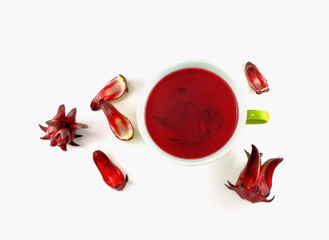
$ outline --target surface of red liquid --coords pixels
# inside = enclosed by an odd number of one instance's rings
[[[234,133],[238,119],[238,108],[235,96],[231,88],[221,77],[216,74],[206,70],[197,68],[185,68],[173,72],[167,75],[158,82],[153,89],[150,94],[147,101],[145,113],[145,120],[147,129],[154,142],[164,151],[174,156],[187,159],[194,159],[208,156],[221,148],[227,143]]]

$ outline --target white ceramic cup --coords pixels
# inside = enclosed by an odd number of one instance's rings
[[[148,145],[164,157],[169,160],[175,163],[179,164],[192,166],[197,165],[208,163],[220,158],[230,150],[241,132],[242,128],[245,126],[247,117],[247,110],[245,105],[244,107],[243,95],[232,78],[219,68],[217,66],[201,61],[187,61],[172,66],[166,69],[159,74],[146,84],[143,89],[140,96],[137,107],[137,121],[138,127],[142,137],[146,143]],[[145,121],[145,109],[147,104],[148,98],[154,87],[159,81],[167,75],[175,71],[187,68],[200,68],[211,72],[216,74],[226,81],[231,88],[236,97],[238,108],[238,119],[236,128],[232,136],[226,144],[221,148],[215,152],[210,155],[201,158],[193,159],[186,159],[174,156],[166,152],[159,147],[152,139],[147,129]],[[268,113],[263,111],[266,115]]]

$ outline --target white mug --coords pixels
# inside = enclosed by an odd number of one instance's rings
[[[219,68],[217,66],[201,61],[187,61],[172,66],[161,72],[145,85],[140,95],[137,107],[137,122],[140,133],[146,144],[170,161],[179,164],[192,166],[195,165],[199,165],[211,162],[221,157],[231,149],[246,123],[264,123],[268,121],[269,117],[268,113],[266,111],[256,110],[247,110],[244,104],[243,95],[232,78]],[[146,124],[145,117],[145,112],[148,99],[150,94],[159,81],[169,74],[182,69],[187,69],[189,68],[197,68],[209,71],[217,75],[221,78],[224,79],[234,93],[236,99],[238,116],[236,127],[234,133],[224,146],[209,155],[203,157],[190,159],[178,157],[168,153],[158,146],[149,134]]]

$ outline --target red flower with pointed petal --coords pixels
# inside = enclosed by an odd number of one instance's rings
[[[272,181],[273,173],[278,164],[282,162],[284,158],[275,158],[267,160],[264,164],[261,164],[261,158],[262,154],[260,154],[256,146],[252,145],[252,150],[250,155],[246,150],[248,161],[245,167],[241,173],[235,185],[227,181],[228,185],[225,184],[225,186],[234,191],[243,199],[247,200],[253,203],[262,202],[271,202],[275,197],[269,200],[266,198],[270,195],[270,191],[272,186]]]
[[[118,76],[109,81],[106,85],[96,96],[92,101],[90,107],[93,111],[101,110],[100,109],[100,100],[104,100],[109,101],[115,100],[121,97],[127,90],[128,93],[127,83],[125,77],[119,74]]]
[[[269,90],[268,83],[266,79],[260,72],[256,66],[252,63],[251,62],[247,62],[247,63],[245,66],[245,73],[248,80],[249,84],[254,91],[258,94],[259,94],[270,91]]]
[[[73,108],[65,117],[65,108],[64,104],[59,106],[56,116],[51,120],[45,122],[49,127],[45,127],[39,124],[40,128],[47,134],[40,139],[46,140],[50,140],[50,146],[59,146],[63,151],[67,151],[67,144],[75,146],[80,146],[73,141],[74,137],[75,138],[81,137],[82,135],[75,135],[76,130],[83,128],[87,128],[88,126],[80,123],[76,123],[76,108]]]
[[[102,100],[100,102],[100,106],[104,113],[108,121],[110,127],[115,136],[121,140],[129,140],[133,138],[134,134],[134,130],[132,125],[128,118],[126,117],[122,114],[110,103],[106,101]]]
[[[111,162],[109,158],[102,151],[98,150],[93,153],[93,159],[103,178],[104,182],[112,188],[118,191],[124,190],[123,189],[128,181],[128,177],[127,174],[124,178],[124,176],[119,168]]]

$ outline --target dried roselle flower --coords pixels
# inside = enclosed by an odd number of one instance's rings
[[[104,113],[108,121],[110,127],[115,136],[121,140],[129,140],[133,138],[134,134],[134,130],[132,125],[128,118],[123,115],[110,103],[106,101],[102,100],[100,102],[100,106]]]
[[[260,73],[258,69],[253,63],[249,62],[247,62],[247,63],[245,66],[245,73],[248,80],[249,84],[254,91],[258,94],[259,94],[270,91],[269,90],[268,83],[264,76]]]
[[[89,127],[85,124],[80,123],[76,123],[76,108],[73,108],[65,117],[65,108],[64,104],[59,106],[58,111],[56,115],[52,120],[46,121],[47,127],[42,126],[39,124],[40,128],[47,134],[40,139],[46,140],[50,140],[50,146],[59,146],[62,150],[67,151],[66,145],[69,144],[75,146],[80,146],[73,141],[74,137],[75,138],[81,137],[81,135],[76,135],[76,130]]]
[[[257,146],[252,145],[252,150],[250,155],[246,150],[248,161],[245,167],[241,173],[235,185],[227,181],[228,185],[225,184],[225,186],[234,191],[242,198],[253,203],[262,202],[271,202],[275,197],[269,200],[266,198],[270,195],[270,191],[272,186],[272,181],[273,173],[278,164],[282,162],[284,158],[275,158],[267,160],[264,164],[261,164],[261,155],[256,147]]]
[[[118,76],[109,81],[101,91],[94,98],[91,103],[90,108],[94,111],[100,110],[100,100],[104,100],[109,101],[115,100],[122,96],[127,90],[128,92],[127,83],[125,77],[119,74]]]
[[[128,177],[127,174],[124,178],[124,176],[119,168],[111,162],[109,158],[102,152],[102,151],[98,150],[93,153],[93,159],[102,176],[105,183],[115,190],[119,191],[123,190],[123,189],[128,181]]]

